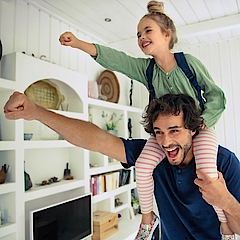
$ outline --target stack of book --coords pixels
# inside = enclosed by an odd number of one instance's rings
[[[116,189],[124,185],[129,184],[131,170],[126,169],[122,169],[122,170],[106,173],[99,175],[95,175],[91,176],[90,183],[90,188],[93,195],[93,196]]]

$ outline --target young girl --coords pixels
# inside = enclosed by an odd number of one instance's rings
[[[157,98],[167,93],[184,93],[193,97],[198,107],[199,105],[196,91],[184,73],[178,65],[171,50],[177,41],[176,29],[173,22],[163,11],[163,2],[151,1],[148,4],[148,13],[139,21],[137,34],[138,40],[138,45],[145,54],[152,56],[155,60],[152,81]],[[207,70],[201,62],[190,54],[186,54],[185,56],[189,66],[190,67],[203,91],[204,103],[204,109],[201,114],[204,120],[204,125],[198,136],[193,141],[193,151],[196,163],[196,168],[202,168],[211,178],[218,179],[216,164],[218,145],[216,134],[213,128],[221,116],[225,108],[225,99],[223,91],[216,85]],[[153,212],[153,192],[154,186],[152,177],[152,173],[154,169],[166,156],[158,144],[155,137],[151,136],[147,142],[143,150],[136,163],[136,175],[137,185],[142,213],[142,222],[136,239],[151,239],[154,230],[158,224],[158,219]],[[134,58],[116,50],[96,44],[87,43],[78,39],[70,32],[66,32],[60,36],[60,41],[62,45],[70,46],[81,50],[91,55],[100,64],[107,69],[120,72],[131,78],[143,83],[148,89],[146,70],[150,62],[150,58]],[[215,210],[221,223],[222,239],[227,239],[225,235],[233,233],[228,227],[226,219],[222,210],[214,207]],[[173,159],[178,153],[178,147],[168,152],[168,157]],[[228,239],[233,239],[230,235]]]

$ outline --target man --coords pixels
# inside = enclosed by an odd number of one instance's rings
[[[220,207],[225,212],[228,222],[228,227],[235,233],[240,234],[240,165],[238,160],[235,155],[223,147],[219,147],[218,154],[218,160],[219,180],[213,180],[201,171],[196,172],[201,176],[202,180],[197,179],[195,166],[192,149],[192,139],[201,127],[202,121],[200,114],[196,108],[194,101],[191,97],[181,94],[177,95],[169,94],[151,102],[147,110],[144,120],[145,130],[150,133],[155,134],[159,144],[165,152],[167,157],[158,165],[153,174],[155,185],[155,195],[161,219],[161,228],[162,234],[161,239],[175,240],[182,239],[220,239],[220,225],[216,214],[211,205]],[[16,92],[10,98],[4,108],[5,115],[7,119],[14,119],[37,120],[45,124],[58,133],[68,141],[77,146],[96,151],[114,158],[120,161],[127,167],[133,166],[145,143],[145,140],[124,140],[109,134],[91,123],[62,116],[38,106],[32,102],[23,94]],[[106,145],[111,147],[106,148]]]

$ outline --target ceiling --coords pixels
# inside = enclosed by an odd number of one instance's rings
[[[110,46],[124,50],[135,55],[142,55],[137,45],[136,31],[137,25],[142,16],[147,12],[146,6],[149,0],[31,0],[49,10],[87,32],[97,37]],[[208,42],[240,36],[240,0],[163,0],[165,8],[165,13],[171,17],[176,24],[179,41],[179,45],[184,44],[195,44]],[[112,22],[106,22],[104,18],[110,18]]]

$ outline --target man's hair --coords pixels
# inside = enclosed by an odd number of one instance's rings
[[[158,118],[159,114],[164,115],[170,115],[170,114],[178,116],[182,111],[183,113],[184,127],[189,130],[196,131],[196,135],[202,127],[203,123],[203,119],[200,111],[196,106],[194,99],[188,95],[184,94],[167,94],[159,98],[152,100],[146,108],[143,117],[142,123],[144,127],[145,131],[155,136],[155,133],[153,129],[153,124]]]

